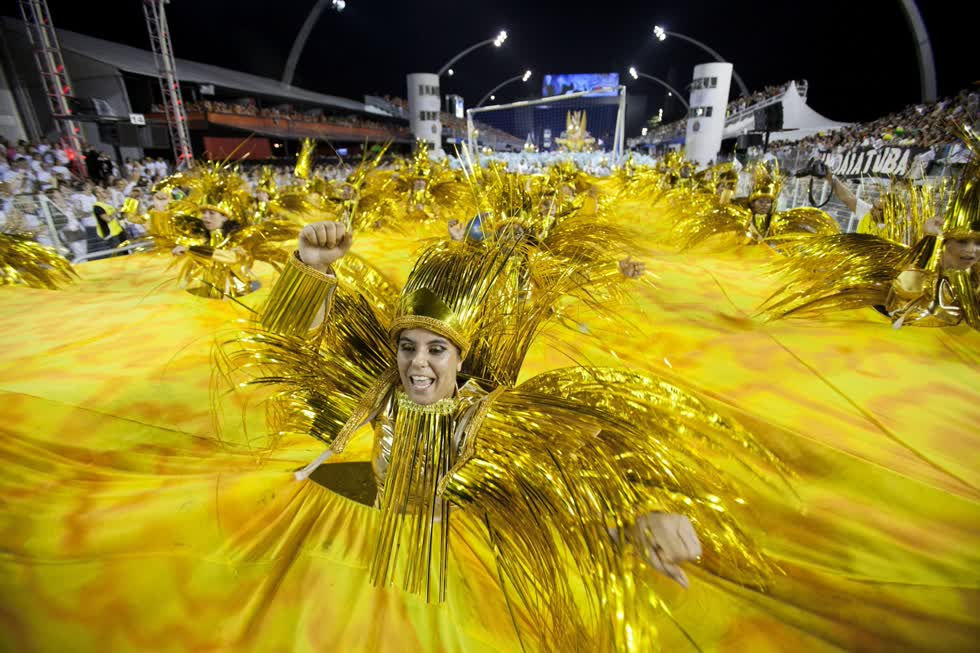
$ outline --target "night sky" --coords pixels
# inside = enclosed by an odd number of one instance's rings
[[[479,2],[348,0],[344,13],[325,11],[312,33],[298,66],[294,83],[304,88],[359,99],[367,92],[405,96],[405,73],[435,71],[458,51],[505,28],[510,36],[503,48],[485,47],[457,63],[454,77],[443,77],[442,93],[460,93],[471,106],[490,88],[530,67],[536,74],[527,87],[517,82],[498,94],[498,102],[540,94],[541,73],[618,72],[635,93],[648,94],[650,114],[664,104],[664,91],[650,81],[634,82],[626,72],[630,65],[682,87],[690,81],[692,67],[709,59],[696,47],[673,38],[661,43],[651,37],[655,23],[705,42],[732,62],[751,90],[801,77],[810,80],[809,105],[830,118],[845,121],[870,120],[920,100],[914,40],[897,0],[798,1],[786,2],[684,0],[668,2],[494,0]],[[173,0],[167,9],[176,56],[280,79],[292,42],[315,0]],[[945,0],[919,2],[934,49],[940,98],[971,86],[980,78],[975,53],[975,22],[965,16],[965,2]],[[140,0],[47,0],[56,26],[149,49]],[[666,119],[677,118],[682,111],[676,103],[666,105]],[[4,0],[4,14],[19,16],[15,3]]]

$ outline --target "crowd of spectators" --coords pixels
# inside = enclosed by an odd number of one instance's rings
[[[955,96],[942,99],[936,102],[911,105],[899,112],[887,115],[869,122],[851,124],[837,130],[821,132],[792,143],[774,146],[770,149],[780,158],[793,158],[797,153],[802,161],[818,154],[861,147],[878,148],[887,145],[914,146],[928,150],[922,157],[924,166],[947,155],[966,155],[957,135],[957,122],[980,127],[980,92],[964,90]],[[660,144],[682,140],[686,129],[686,120],[679,120],[652,128],[647,135],[635,140],[636,143]],[[741,98],[729,104],[729,116],[785,92],[786,85],[767,88],[746,98]],[[953,163],[962,162],[954,158]]]
[[[143,228],[124,219],[128,212],[141,210],[148,205],[154,184],[171,174],[171,165],[160,158],[126,159],[121,166],[103,153],[83,144],[82,161],[86,168],[87,178],[80,176],[73,164],[78,159],[75,154],[45,139],[35,142],[20,141],[14,145],[0,138],[0,231],[11,233],[31,233],[40,243],[60,249],[70,258],[77,259],[87,254],[90,248],[103,249],[103,234],[99,233],[96,207],[111,207],[100,211],[115,214],[124,230],[123,234],[113,234],[116,243],[143,234]]]
[[[735,115],[753,106],[774,98],[782,96],[788,89],[791,81],[780,85],[767,86],[760,91],[754,92],[747,96],[740,97],[728,104],[726,111],[726,117]],[[801,80],[797,82],[797,87],[801,95],[805,97],[807,82],[806,80]]]
[[[204,112],[262,117],[277,120],[287,120],[297,122],[314,123],[349,127],[368,128],[391,132],[395,135],[402,136],[408,133],[407,127],[400,125],[373,120],[353,114],[326,114],[320,109],[302,112],[295,110],[291,105],[281,105],[274,107],[259,107],[254,101],[226,102],[205,100],[186,104],[186,111],[191,112]],[[163,107],[153,106],[153,111],[163,112]]]
[[[879,147],[886,145],[914,146],[925,148],[939,148],[959,143],[959,138],[955,129],[958,122],[974,126],[980,124],[980,92],[963,90],[958,95],[929,104],[913,104],[899,112],[887,115],[870,122],[854,124],[832,132],[820,133],[799,141],[797,145],[814,148],[824,151],[862,147]]]

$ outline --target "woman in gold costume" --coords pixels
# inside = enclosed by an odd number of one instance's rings
[[[766,312],[772,317],[819,314],[839,310],[873,307],[890,318],[894,326],[953,326],[962,322],[980,330],[980,223],[980,139],[971,131],[966,131],[963,139],[975,153],[964,169],[942,217],[931,218],[932,193],[920,187],[911,187],[884,197],[880,224],[876,229],[882,236],[857,233],[810,239],[792,245],[798,255],[785,265],[791,280],[766,303]]]
[[[759,163],[755,166],[753,188],[747,199],[733,201],[719,200],[715,206],[707,209],[699,199],[697,193],[693,193],[688,201],[675,202],[670,212],[676,219],[673,228],[673,235],[683,247],[690,247],[719,234],[730,234],[748,243],[770,243],[791,235],[823,235],[837,233],[839,228],[836,222],[822,210],[811,207],[804,207],[780,211],[774,210],[783,182],[776,164]]]
[[[285,260],[287,254],[280,244],[296,236],[301,225],[286,214],[291,194],[285,193],[262,212],[256,212],[253,197],[244,179],[224,163],[200,165],[188,172],[173,176],[159,185],[154,195],[154,205],[145,219],[149,237],[158,252],[171,252],[178,267],[178,282],[192,293],[211,298],[238,297],[253,291],[258,285],[252,268],[258,260],[278,269]],[[187,196],[178,200],[170,200],[170,193],[177,188],[189,190]]]
[[[643,570],[649,566],[687,585],[678,563],[700,556],[701,548],[686,516],[702,531],[707,565],[718,575],[748,584],[763,582],[769,568],[739,521],[743,502],[720,498],[742,495],[711,462],[723,451],[741,451],[743,463],[774,469],[779,466],[742,428],[715,413],[694,396],[655,377],[625,370],[579,367],[549,372],[516,384],[529,343],[555,315],[562,297],[595,293],[604,281],[584,274],[588,259],[553,262],[518,252],[525,243],[489,230],[481,244],[435,244],[421,254],[399,298],[385,300],[386,312],[374,311],[357,285],[339,284],[331,268],[349,249],[352,238],[341,223],[327,222],[304,227],[297,252],[271,295],[261,326],[228,353],[225,368],[235,387],[242,385],[241,375],[281,388],[273,399],[274,433],[305,432],[329,444],[327,451],[296,475],[303,480],[321,464],[344,452],[358,428],[373,424],[372,461],[381,520],[370,573],[376,585],[398,584],[430,601],[446,601],[454,508],[481,520],[518,638],[530,650],[650,650],[657,640],[651,621],[658,610]]]

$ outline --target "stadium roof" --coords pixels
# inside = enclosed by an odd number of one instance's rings
[[[178,80],[185,83],[210,84],[237,91],[264,96],[271,96],[294,101],[378,115],[387,115],[374,108],[350,99],[313,92],[290,85],[285,85],[276,80],[202,63],[175,58]],[[62,49],[115,67],[126,72],[153,77],[158,77],[153,52],[61,29],[56,29]],[[23,21],[4,16],[3,21],[8,30],[27,35]]]

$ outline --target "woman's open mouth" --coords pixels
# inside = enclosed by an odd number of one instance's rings
[[[413,375],[409,377],[411,388],[416,391],[424,391],[430,389],[435,381],[432,377]]]

